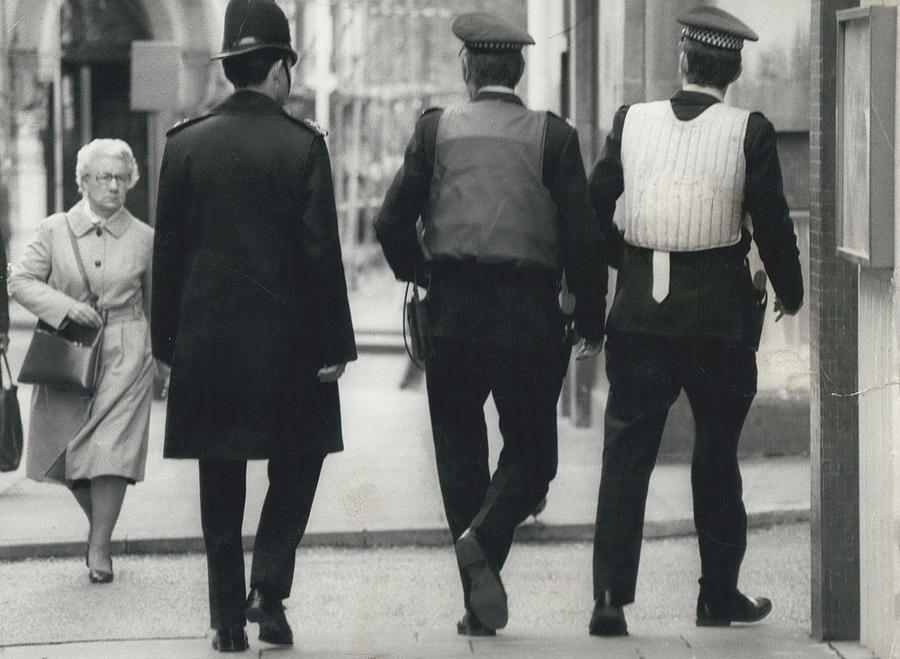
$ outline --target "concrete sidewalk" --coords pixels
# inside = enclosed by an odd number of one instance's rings
[[[369,348],[350,366],[341,382],[345,451],[327,458],[302,551],[326,553],[314,566],[313,583],[322,579],[321,562],[361,562],[352,572],[357,576],[372,571],[371,561],[387,562],[385,577],[371,576],[385,587],[418,594],[433,606],[456,578],[437,481],[424,387],[398,349],[396,332],[402,308],[402,286],[381,280],[357,292],[351,301],[359,339]],[[146,480],[129,489],[114,537],[114,556],[124,556],[125,574],[104,592],[87,585],[81,574],[73,584],[68,561],[25,564],[14,573],[34,575],[39,583],[26,588],[28,602],[13,597],[11,609],[44,610],[48,601],[94,611],[80,634],[64,634],[53,644],[0,640],[0,657],[218,657],[199,633],[205,613],[195,607],[205,599],[201,551],[196,462],[161,459],[165,403],[153,403]],[[277,648],[258,642],[251,628],[251,651],[255,656],[390,657],[586,657],[590,656],[666,658],[725,657],[870,658],[857,644],[831,645],[812,642],[806,629],[777,622],[728,630],[699,629],[680,620],[693,603],[643,599],[655,622],[642,624],[639,616],[629,639],[590,639],[583,628],[589,613],[589,545],[579,543],[564,568],[578,593],[576,611],[566,602],[560,620],[520,620],[494,639],[466,639],[447,629],[457,604],[441,604],[440,624],[421,624],[388,601],[384,611],[360,610],[350,631],[326,622],[305,630],[294,649]],[[553,541],[533,555],[519,550],[510,569],[510,585],[523,601],[534,604],[559,595],[559,574],[549,573],[544,563],[548,551],[566,551],[566,542],[592,540],[602,446],[599,429],[578,429],[560,418],[559,472],[551,487],[546,510],[520,527],[519,540]],[[88,527],[73,498],[63,487],[26,480],[23,465],[16,473],[0,474],[0,561],[82,555]],[[810,505],[809,459],[802,456],[743,460],[744,492],[751,528],[809,519]],[[647,538],[693,534],[689,465],[659,464],[652,477],[645,529]],[[378,548],[350,556],[314,548],[401,546],[445,547],[435,567],[413,560],[426,573],[405,584],[395,562],[409,549],[394,548],[386,558]],[[250,463],[244,533],[249,548],[266,487],[265,463]],[[17,373],[33,326],[28,316],[16,311],[10,356],[13,373]],[[113,608],[129,619],[131,606],[137,607],[137,634],[130,638],[96,627]],[[364,605],[355,599],[381,601],[370,583],[364,592],[344,592],[355,583],[350,576],[332,584],[334,596],[354,611]],[[694,571],[695,544],[685,537],[683,555],[672,556],[673,567],[658,572]],[[485,405],[493,459],[500,447],[495,407]],[[30,387],[22,385],[18,391],[27,428]],[[644,548],[671,557],[672,547]],[[388,616],[413,619],[408,628]],[[663,560],[649,561],[644,573],[653,579],[651,566]],[[43,564],[55,572],[51,579],[41,573]],[[178,570],[169,561],[188,561]],[[334,602],[336,617],[345,609]],[[691,584],[692,574],[679,580]]]
[[[436,475],[424,392],[420,390],[372,389],[371,380],[399,383],[405,366],[399,357],[366,357],[348,371],[342,393],[346,451],[327,457],[304,545],[354,546],[403,544],[438,545],[449,542]],[[129,489],[114,536],[116,553],[201,551],[196,462],[161,459],[165,405],[157,401],[152,409],[151,438],[146,480]],[[88,526],[70,493],[61,486],[24,479],[24,467],[0,478],[0,559],[76,555],[82,552]],[[538,540],[588,540],[592,538],[600,465],[602,439],[594,429],[579,430],[560,419],[560,471],[551,486],[546,510],[520,528],[520,538]],[[808,519],[810,502],[809,459],[792,457],[745,460],[742,466],[745,500],[752,526]],[[693,532],[689,464],[659,464],[653,475],[648,502],[645,533],[648,537],[684,534]],[[254,531],[266,486],[265,462],[252,462],[248,471],[248,495],[244,531],[249,538]],[[497,456],[500,441],[492,404],[487,405],[493,457]]]
[[[639,638],[598,639],[587,635],[534,633],[502,634],[494,638],[464,638],[441,632],[409,633],[372,630],[371,636],[333,633],[304,638],[302,647],[282,648],[251,640],[250,651],[236,656],[357,658],[366,657],[473,657],[522,659],[553,657],[563,659],[600,656],[610,659],[693,659],[699,657],[714,659],[763,659],[769,657],[789,657],[793,659],[872,659],[871,654],[847,644],[814,643],[803,631],[767,626],[762,630],[747,628],[736,630],[686,630],[682,627],[657,629]],[[222,656],[210,649],[208,639],[194,638],[116,640],[0,648],[0,656],[12,659],[94,659],[100,657],[123,659],[171,658],[188,659]]]
[[[410,371],[407,358],[397,347],[404,286],[383,274],[361,283],[351,294],[351,306],[360,343],[368,349],[349,367],[341,382],[345,451],[327,458],[304,544],[356,546],[402,544],[439,545],[449,542],[435,468],[426,398],[420,372]],[[151,416],[150,443],[146,480],[129,489],[114,536],[116,553],[201,551],[196,462],[161,459],[165,402],[154,402]],[[72,496],[61,486],[33,482],[24,478],[24,463],[17,472],[0,475],[0,559],[76,555],[82,552],[87,526]],[[587,540],[592,537],[602,450],[602,428],[577,429],[565,418],[559,419],[559,472],[551,487],[545,511],[521,527],[520,538],[536,540]],[[802,456],[743,460],[745,501],[752,525],[808,519],[810,503],[809,459]],[[659,464],[654,472],[648,501],[645,534],[650,537],[693,532],[688,464]],[[244,530],[249,540],[256,526],[266,483],[265,463],[255,461],[248,470],[248,498]],[[9,359],[16,375],[30,339],[33,318],[14,304]],[[493,459],[501,446],[494,406],[489,400],[486,410]],[[30,386],[20,385],[19,399],[27,429]]]
[[[252,656],[367,657],[645,657],[657,659],[789,657],[803,659],[859,656],[810,639],[810,577],[809,524],[779,524],[751,531],[741,582],[748,593],[770,596],[775,606],[771,615],[759,624],[722,629],[697,628],[694,623],[698,562],[696,541],[689,536],[645,541],[635,604],[626,607],[630,637],[617,639],[590,638],[586,630],[592,606],[591,543],[516,543],[504,568],[504,581],[509,597],[509,625],[492,639],[458,637],[454,624],[462,609],[458,572],[451,547],[300,548],[286,615],[296,634],[294,648],[278,649],[257,640],[257,625],[248,625]],[[89,584],[81,558],[0,562],[3,609],[0,625],[0,657],[212,657],[208,624],[205,558],[201,553],[115,557],[116,581],[103,587]]]

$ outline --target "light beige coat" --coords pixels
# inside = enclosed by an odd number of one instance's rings
[[[117,475],[135,482],[144,479],[154,364],[151,355],[144,291],[148,289],[154,230],[136,219],[124,208],[106,221],[99,234],[83,210],[83,200],[67,212],[54,214],[40,223],[20,262],[14,266],[7,282],[10,296],[50,325],[60,327],[73,304],[88,298],[66,227],[67,217],[75,234],[91,288],[99,297],[98,308],[111,310],[103,338],[100,382],[93,398],[40,385],[34,386],[26,454],[26,472],[29,478],[67,483],[104,475]]]

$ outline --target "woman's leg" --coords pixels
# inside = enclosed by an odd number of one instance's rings
[[[85,514],[90,525],[92,521],[92,512],[91,489],[89,484],[85,486],[78,486],[72,487],[70,491]]]
[[[74,497],[86,516],[89,524],[89,531],[85,551],[85,563],[89,566],[89,547],[92,529],[92,510],[90,481],[77,481],[70,489]]]
[[[127,481],[121,477],[113,476],[102,476],[92,479],[91,484],[92,527],[89,548],[89,564],[94,569],[112,571],[110,544],[111,536],[119,515],[127,486]]]

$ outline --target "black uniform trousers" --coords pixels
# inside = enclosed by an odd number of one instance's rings
[[[557,469],[556,403],[559,391],[560,369],[559,348],[536,352],[485,346],[445,338],[435,337],[435,355],[426,366],[427,388],[438,475],[446,515],[454,543],[468,527],[473,530],[489,560],[499,571],[508,556],[516,526],[528,517],[546,494]],[[490,393],[498,411],[503,444],[494,473],[490,474],[487,432],[483,408]],[[468,609],[469,585],[463,577],[464,601]]]
[[[742,499],[742,482],[736,455],[742,426],[756,392],[757,371],[754,351],[727,345],[722,341],[656,337],[624,333],[610,333],[606,346],[606,367],[610,388],[605,417],[603,461],[599,492],[593,560],[594,598],[609,590],[614,606],[634,602],[648,485],[668,412],[683,387],[692,409],[696,429],[691,468],[694,522],[698,537],[701,565],[701,587],[716,593],[736,589],[740,567],[745,552],[747,519]]]
[[[245,573],[241,531],[246,495],[246,460],[201,460],[199,462],[201,521],[207,557],[211,628],[221,629],[244,623],[246,600]],[[268,460],[269,485],[261,513],[254,544],[250,581],[251,587],[260,587],[271,597],[282,599],[290,596],[297,548],[306,528],[324,458],[323,454],[297,452]]]

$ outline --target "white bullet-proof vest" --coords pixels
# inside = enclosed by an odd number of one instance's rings
[[[621,150],[624,178],[624,238],[627,243],[664,252],[690,252],[732,245],[740,241],[746,165],[743,147],[749,112],[720,103],[713,104],[694,119],[683,121],[675,116],[668,100],[632,105],[627,112],[623,130]]]

